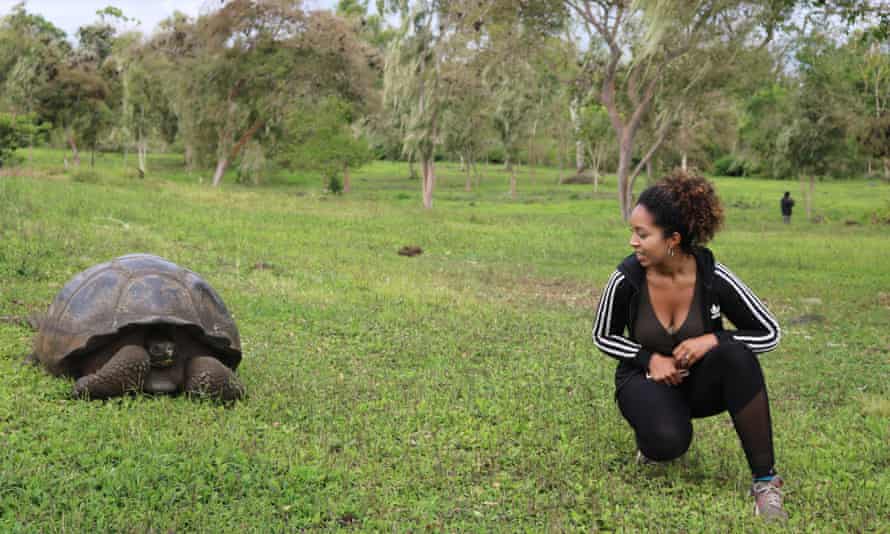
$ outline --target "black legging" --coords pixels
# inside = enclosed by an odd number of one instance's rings
[[[728,409],[752,472],[756,478],[773,474],[774,460],[770,414],[766,388],[760,364],[752,351],[743,343],[724,343],[713,349],[691,368],[691,373],[676,387],[647,380],[644,374],[635,375],[623,385],[618,394],[618,402],[621,412],[635,430],[637,445],[644,455],[652,460],[663,461],[674,459],[685,453],[691,442],[693,430],[690,419],[711,416]]]

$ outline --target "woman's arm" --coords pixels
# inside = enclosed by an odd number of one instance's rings
[[[715,333],[720,343],[731,341],[743,342],[749,346],[754,353],[762,353],[770,351],[777,346],[781,336],[780,328],[778,322],[756,295],[737,277],[722,264],[717,263],[715,269],[715,286],[718,292],[719,301],[722,312],[733,324],[738,330],[728,330]]]
[[[596,346],[605,354],[621,361],[630,361],[642,369],[648,369],[652,353],[624,335],[627,321],[630,300],[632,293],[632,287],[620,271],[615,271],[608,281],[601,295],[593,328],[593,340]]]

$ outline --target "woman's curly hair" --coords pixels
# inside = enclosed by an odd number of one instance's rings
[[[694,248],[703,246],[712,239],[722,225],[724,218],[723,208],[711,182],[692,170],[688,171],[676,169],[669,175],[662,178],[654,185],[648,188],[640,195],[637,204],[643,206],[653,215],[655,225],[663,229],[666,238],[678,231],[681,237],[680,247],[684,252],[691,253]]]

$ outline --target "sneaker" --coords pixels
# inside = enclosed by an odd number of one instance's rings
[[[651,459],[644,455],[639,449],[636,456],[636,465],[666,466],[669,462],[663,461],[659,461]]]
[[[776,520],[781,521],[787,520],[788,514],[783,508],[782,502],[783,498],[781,489],[783,485],[783,481],[779,476],[775,476],[770,481],[756,481],[753,483],[750,495],[754,497],[754,514],[768,521]]]

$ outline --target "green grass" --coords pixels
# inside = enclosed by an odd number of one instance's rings
[[[633,465],[634,438],[613,402],[613,361],[596,351],[589,337],[598,290],[628,249],[629,232],[618,217],[612,177],[597,196],[586,185],[556,186],[557,170],[520,170],[518,199],[510,200],[503,169],[486,167],[481,190],[466,193],[456,165],[441,164],[433,211],[420,208],[420,183],[407,179],[407,166],[379,162],[353,173],[353,193],[343,196],[323,195],[319,177],[278,173],[262,188],[226,184],[216,191],[181,170],[180,155],[153,155],[146,180],[135,179],[114,154],[101,155],[92,174],[75,179],[62,168],[62,152],[36,150],[32,165],[0,179],[0,430],[0,532],[284,532],[305,529],[496,531],[578,530],[755,531],[764,527],[751,516],[745,459],[726,414],[695,422],[695,442],[683,461],[655,470]],[[890,186],[873,181],[828,182],[817,185],[816,210],[827,222],[809,225],[799,209],[791,226],[782,225],[777,202],[787,188],[802,202],[796,183],[719,178],[715,181],[727,207],[727,226],[712,245],[717,256],[763,297],[785,326],[782,345],[762,359],[770,389],[779,469],[788,482],[789,531],[887,531],[890,506],[890,334],[890,276],[886,225],[871,224],[871,214],[888,210]],[[70,400],[71,383],[20,364],[33,333],[15,319],[44,309],[68,278],[90,265],[135,251],[159,254],[202,274],[223,295],[241,330],[246,355],[239,371],[249,398],[229,408],[182,398],[131,397],[102,403]],[[395,250],[410,243],[425,249],[417,258],[400,257]],[[818,313],[824,321],[795,326],[793,318]],[[262,261],[274,269],[254,269]]]

